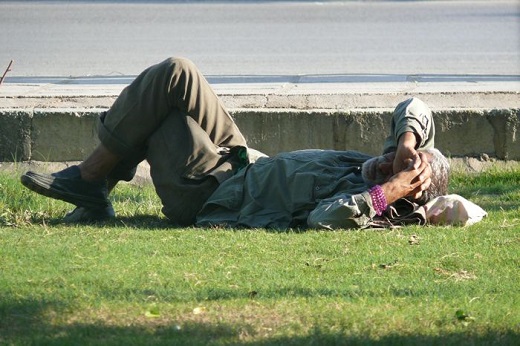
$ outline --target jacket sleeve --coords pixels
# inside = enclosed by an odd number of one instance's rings
[[[368,227],[373,218],[376,214],[368,191],[362,193],[353,195],[345,194],[339,194],[323,200],[317,205],[315,209],[311,211],[307,219],[307,223],[310,228],[323,228],[327,229],[352,228],[363,228]]]
[[[385,142],[383,154],[396,150],[399,137],[406,132],[413,132],[419,140],[416,149],[427,149],[434,148],[434,144],[435,128],[430,108],[422,101],[417,98],[412,98],[400,103],[395,109],[393,113],[391,125],[391,132]]]

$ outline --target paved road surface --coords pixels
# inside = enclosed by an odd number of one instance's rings
[[[461,1],[343,2],[268,2],[254,1],[233,3],[199,2],[195,3],[158,1],[71,1],[67,2],[29,1],[0,1],[0,74],[11,59],[15,60],[11,76],[40,76],[135,75],[144,68],[171,55],[187,56],[196,62],[205,74],[221,75],[369,74],[377,79],[379,74],[461,74],[520,76],[520,10],[518,1]]]

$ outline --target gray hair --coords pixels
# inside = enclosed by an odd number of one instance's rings
[[[450,165],[447,159],[439,150],[433,148],[431,149],[420,150],[427,153],[432,154],[432,160],[430,164],[432,171],[431,179],[431,183],[428,189],[423,192],[423,196],[416,201],[421,204],[427,203],[430,200],[439,196],[445,195],[448,193],[448,189],[450,170]]]

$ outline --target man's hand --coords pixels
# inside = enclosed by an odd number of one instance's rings
[[[394,175],[389,181],[381,185],[388,204],[390,204],[403,197],[412,197],[416,199],[420,197],[425,190],[430,186],[432,170],[429,164],[427,155],[421,152],[418,152],[407,168]]]
[[[396,174],[408,168],[410,163],[417,156],[417,152],[415,148],[417,143],[417,138],[413,132],[407,132],[400,136],[395,158],[393,162],[393,173]]]

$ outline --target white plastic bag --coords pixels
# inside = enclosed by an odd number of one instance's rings
[[[424,206],[427,219],[429,223],[437,225],[450,225],[469,226],[482,220],[488,214],[482,208],[461,196],[454,194],[449,195],[440,196],[432,200],[425,205]]]

